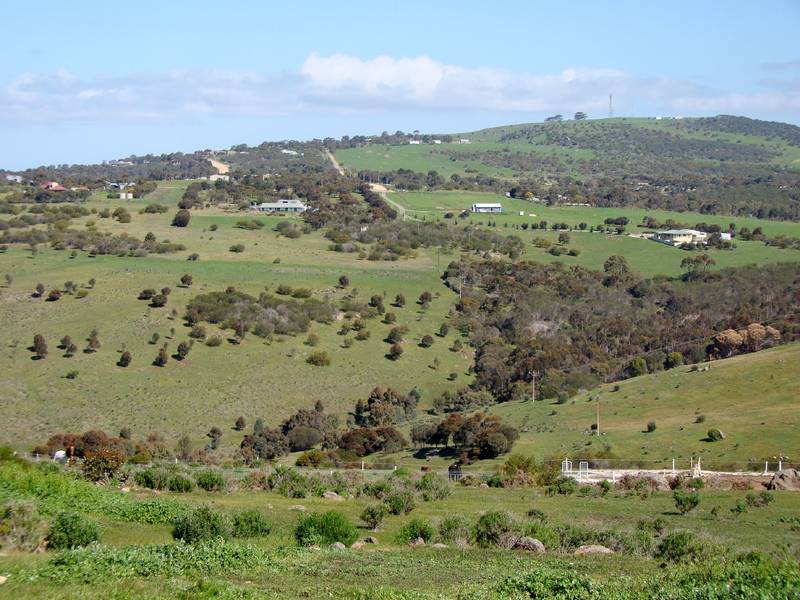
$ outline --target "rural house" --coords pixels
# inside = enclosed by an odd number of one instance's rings
[[[253,208],[261,212],[292,213],[301,213],[307,211],[307,206],[297,199],[281,199],[276,202],[266,202],[258,204],[254,204]]]
[[[472,205],[471,212],[476,213],[502,213],[502,205],[498,203],[476,203]]]
[[[687,243],[697,244],[706,242],[708,237],[707,233],[701,231],[689,229],[677,229],[675,230],[666,230],[657,232],[650,238],[656,241],[675,246]]]

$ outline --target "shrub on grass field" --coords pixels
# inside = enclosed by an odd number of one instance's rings
[[[174,475],[167,481],[167,489],[172,492],[185,493],[192,491],[194,486],[191,480],[181,475]]]
[[[300,516],[294,532],[295,538],[300,545],[305,546],[318,545],[322,546],[339,542],[349,546],[358,538],[358,532],[355,526],[347,520],[345,516],[335,511],[329,511],[325,513],[312,513]]]
[[[306,361],[306,362],[312,365],[317,366],[328,366],[332,363],[330,357],[327,352],[323,351],[318,351],[310,353]]]
[[[390,513],[397,515],[410,513],[415,508],[415,500],[414,495],[411,491],[402,489],[390,491],[385,497],[384,501]]]
[[[673,562],[677,562],[694,558],[699,554],[700,548],[693,535],[688,532],[675,532],[665,536],[656,548],[655,557],[659,559]]]
[[[211,470],[207,470],[200,473],[196,478],[196,482],[199,487],[207,491],[223,491],[225,488],[225,479],[220,473]]]
[[[713,442],[720,441],[724,439],[724,434],[720,430],[715,428],[710,428],[707,433],[707,440]]]
[[[263,513],[255,510],[249,510],[238,513],[234,516],[232,524],[233,531],[233,535],[240,538],[257,537],[267,536],[272,531],[272,524]]]
[[[673,497],[676,507],[681,514],[686,514],[698,506],[700,502],[700,495],[696,492],[687,491],[678,489],[673,492]]]
[[[11,501],[0,507],[0,550],[11,550],[27,552],[31,552],[42,547],[47,531],[46,523],[39,515],[34,504],[26,501]]]
[[[477,544],[483,548],[488,548],[497,547],[503,538],[514,530],[514,523],[511,515],[506,512],[498,511],[492,511],[486,513],[479,518],[474,529],[474,537]]]
[[[546,491],[547,495],[569,495],[574,494],[577,490],[577,482],[574,478],[565,476],[559,476],[551,485],[547,486]]]
[[[397,543],[405,544],[421,538],[427,543],[431,541],[436,534],[436,529],[427,521],[420,519],[413,519],[401,527],[396,537]]]
[[[470,528],[466,519],[460,515],[452,515],[444,518],[439,524],[438,531],[441,541],[448,544],[461,543],[468,543],[471,536]]]
[[[151,467],[138,472],[134,476],[134,480],[137,485],[151,489],[164,489],[167,485],[169,478],[169,474],[162,470]]]
[[[446,498],[450,495],[451,490],[447,481],[444,477],[431,472],[426,474],[416,483],[416,487],[422,494],[423,500],[427,501],[440,500]]]
[[[746,495],[745,500],[748,506],[753,507],[765,507],[774,501],[774,494],[769,491],[763,491],[759,493],[751,492]]]
[[[70,512],[62,512],[56,518],[51,525],[47,535],[48,547],[55,549],[66,549],[84,546],[99,540],[101,532],[99,526],[95,523],[76,513]]]
[[[190,543],[216,538],[227,539],[230,535],[230,526],[226,518],[219,512],[207,507],[201,507],[187,514],[179,516],[174,520],[172,534],[173,538]]]
[[[120,452],[113,450],[102,449],[95,452],[87,452],[82,465],[82,471],[84,476],[91,481],[103,481],[113,479],[124,461],[124,458]]]
[[[372,504],[366,506],[363,510],[360,516],[361,520],[372,530],[375,532],[389,512],[385,504]]]

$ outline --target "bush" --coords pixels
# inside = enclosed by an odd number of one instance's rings
[[[209,337],[208,337],[205,343],[207,347],[217,347],[221,345],[222,341],[222,339],[218,336],[211,336]]]
[[[396,537],[397,543],[406,544],[420,538],[427,543],[431,541],[436,534],[436,529],[427,521],[420,519],[413,519],[401,527]]]
[[[290,430],[287,436],[291,452],[308,450],[319,444],[322,440],[322,433],[318,430],[310,427],[302,426],[297,426]]]
[[[647,433],[651,433],[655,431],[657,427],[655,421],[649,421],[647,424],[646,429]]]
[[[504,536],[514,530],[514,525],[512,517],[508,513],[500,511],[492,511],[486,513],[479,518],[474,529],[474,537],[477,544],[483,548],[488,548],[497,547]]]
[[[466,519],[461,515],[446,516],[440,523],[438,530],[440,539],[445,543],[449,544],[460,543],[467,543],[470,539],[470,529]]]
[[[229,251],[232,252],[236,253],[240,253],[244,252],[245,248],[246,247],[242,244],[235,244],[230,246]]]
[[[10,501],[0,508],[0,549],[6,549],[27,552],[31,552],[42,547],[46,535],[47,529],[45,522],[41,519],[33,503],[25,501]]]
[[[172,221],[172,226],[181,227],[185,227],[189,224],[191,217],[191,213],[187,210],[184,209],[177,211]]]
[[[700,502],[700,497],[698,493],[678,489],[673,492],[673,497],[676,507],[681,514],[686,514],[698,506]]]
[[[574,478],[566,476],[559,476],[551,485],[547,486],[546,491],[547,495],[569,495],[574,494],[577,490],[577,482]]]
[[[310,353],[306,360],[307,363],[316,366],[328,366],[332,363],[330,357],[327,352],[323,351],[317,351]]]
[[[255,510],[249,510],[238,513],[234,516],[232,524],[233,535],[240,538],[257,537],[263,537],[268,535],[272,529],[272,524],[263,513]]]
[[[223,491],[225,488],[225,479],[218,471],[207,470],[200,473],[196,478],[197,485],[201,488],[209,492],[216,491]]]
[[[339,542],[349,546],[358,538],[357,528],[340,513],[335,511],[329,511],[325,513],[311,513],[307,515],[301,515],[295,528],[294,536],[299,545],[306,546],[316,545],[320,546],[327,545]]]
[[[164,489],[167,485],[169,478],[168,473],[162,470],[153,468],[152,467],[138,472],[134,476],[134,480],[137,485],[151,489]]]
[[[193,487],[194,487],[192,481],[186,477],[181,475],[174,475],[167,481],[167,489],[172,492],[185,493],[192,491]]]
[[[48,547],[55,549],[69,549],[84,546],[100,540],[100,527],[95,523],[76,513],[68,512],[62,512],[56,518],[51,525],[47,535]]]
[[[172,534],[173,538],[189,543],[218,538],[226,539],[230,537],[230,526],[226,518],[219,512],[207,507],[201,507],[187,514],[179,516],[174,520]]]
[[[383,504],[370,504],[365,507],[361,513],[360,518],[370,529],[374,531],[378,528],[389,512],[387,506]]]
[[[424,348],[428,348],[432,346],[434,342],[434,340],[432,336],[428,334],[427,334],[422,337],[422,338],[419,345]]]
[[[82,471],[84,476],[91,481],[103,481],[113,479],[125,459],[119,451],[103,449],[96,452],[87,452],[82,465]]]
[[[677,562],[686,559],[694,558],[698,554],[700,549],[692,534],[688,532],[674,532],[663,538],[656,548],[655,557],[662,560]]]
[[[774,501],[774,494],[769,491],[763,491],[757,494],[753,492],[748,493],[745,498],[746,504],[751,507],[766,507]]]
[[[446,479],[439,475],[434,473],[426,473],[416,484],[417,489],[421,492],[424,501],[440,500],[448,497],[452,492]]]
[[[707,441],[713,442],[720,441],[724,439],[724,434],[720,430],[715,428],[710,428],[707,433]]]
[[[384,501],[389,511],[390,512],[395,515],[406,514],[410,513],[415,507],[415,500],[414,495],[410,490],[398,489],[390,492],[385,496]]]

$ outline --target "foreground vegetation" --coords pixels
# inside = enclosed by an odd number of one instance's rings
[[[571,491],[562,482],[552,491],[528,486],[502,489],[445,484],[437,498],[421,499],[410,514],[389,514],[377,524],[363,521],[378,487],[413,488],[425,480],[399,472],[383,481],[346,484],[334,498],[315,494],[301,499],[286,497],[279,489],[218,492],[165,492],[161,502],[173,507],[154,518],[148,491],[139,487],[122,494],[116,486],[132,484],[124,474],[100,488],[49,465],[33,466],[5,458],[0,464],[0,504],[29,502],[28,518],[15,520],[14,530],[7,529],[8,517],[0,518],[0,574],[8,578],[0,593],[12,597],[173,597],[176,590],[186,597],[248,597],[273,593],[299,598],[322,593],[340,598],[513,598],[537,594],[555,598],[644,598],[656,586],[663,598],[790,598],[800,590],[796,540],[797,496],[790,492],[771,492],[765,505],[754,492],[706,490],[684,493],[698,496],[699,505],[682,514],[674,509],[679,493],[654,492],[637,485],[607,490],[600,486]],[[53,540],[56,532],[74,548],[31,555],[18,546],[22,534]],[[612,554],[573,555],[577,548],[596,543],[616,551]],[[544,554],[518,545],[521,533],[544,542]],[[327,548],[332,541],[349,542],[371,536],[377,543]],[[99,524],[99,545],[84,534],[92,523]],[[512,469],[527,468],[517,459]],[[76,523],[67,528],[65,513]],[[322,489],[332,492],[330,480]]]

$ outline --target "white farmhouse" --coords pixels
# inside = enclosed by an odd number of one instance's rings
[[[655,241],[671,245],[676,246],[686,243],[690,243],[697,244],[706,242],[708,237],[707,233],[701,231],[689,229],[677,229],[673,230],[657,231],[651,238]]]
[[[472,205],[471,212],[476,213],[502,213],[502,205],[498,203],[476,203]]]
[[[307,205],[296,199],[281,199],[276,202],[254,204],[253,208],[258,211],[263,212],[288,213],[301,213],[307,211]]]

